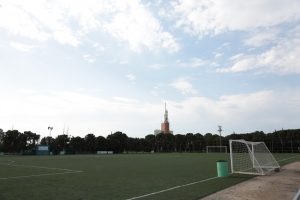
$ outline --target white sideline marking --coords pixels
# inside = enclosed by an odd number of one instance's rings
[[[10,177],[0,178],[0,180],[15,179],[27,178],[34,177],[44,176],[57,175],[72,173],[80,173],[84,171],[74,171],[72,172],[70,171],[68,172],[52,173],[42,174],[32,175],[22,176]]]
[[[187,186],[192,185],[199,183],[204,182],[218,178],[219,177],[213,177],[211,178],[210,178],[194,182],[182,185],[177,186],[163,190],[147,194],[135,197],[133,197],[125,200],[132,200],[146,197],[161,193],[172,190]],[[295,156],[284,159],[279,160],[276,162],[281,162],[287,160],[292,159],[299,156],[300,155],[296,156]]]
[[[170,188],[166,189],[151,193],[135,197],[133,197],[125,200],[132,200],[146,197],[161,193],[172,190],[177,189],[179,188],[188,186],[196,184],[203,182],[204,182],[218,178],[219,177],[214,177],[210,178],[194,182],[182,185],[177,186]]]

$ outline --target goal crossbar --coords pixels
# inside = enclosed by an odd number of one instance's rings
[[[223,153],[227,153],[228,152],[227,150],[227,146],[206,146],[206,153],[221,153],[219,152]]]

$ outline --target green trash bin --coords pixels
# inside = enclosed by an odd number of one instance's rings
[[[217,161],[217,173],[218,177],[227,177],[228,175],[228,162],[225,160],[221,160]]]

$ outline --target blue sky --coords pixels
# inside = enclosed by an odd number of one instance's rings
[[[0,0],[0,128],[7,130],[13,128],[23,131],[30,130],[44,136],[48,134],[47,126],[53,126],[53,136],[63,133],[64,129],[69,129],[69,134],[83,136],[89,133],[106,136],[112,131],[122,131],[132,137],[143,137],[159,128],[163,117],[164,102],[167,102],[171,127],[175,134],[217,132],[218,125],[222,125],[225,134],[262,130],[268,132],[284,128],[299,128],[300,114],[300,22],[300,0],[255,0],[246,3],[238,0],[201,0],[155,1],[97,1],[93,0],[79,1],[64,0],[58,1],[33,0],[25,1],[12,0],[6,1]]]

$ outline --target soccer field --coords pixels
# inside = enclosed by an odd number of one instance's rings
[[[47,200],[54,199],[71,200],[130,199],[171,199],[175,200],[184,199],[198,199],[206,195],[250,178],[251,176],[240,175],[223,178],[216,178],[216,161],[222,159],[229,159],[229,154],[183,153],[168,153],[164,154],[134,154],[112,155],[83,155],[61,156],[0,156],[0,200]],[[274,155],[281,165],[298,160],[300,160],[300,156],[296,154],[276,154]]]

